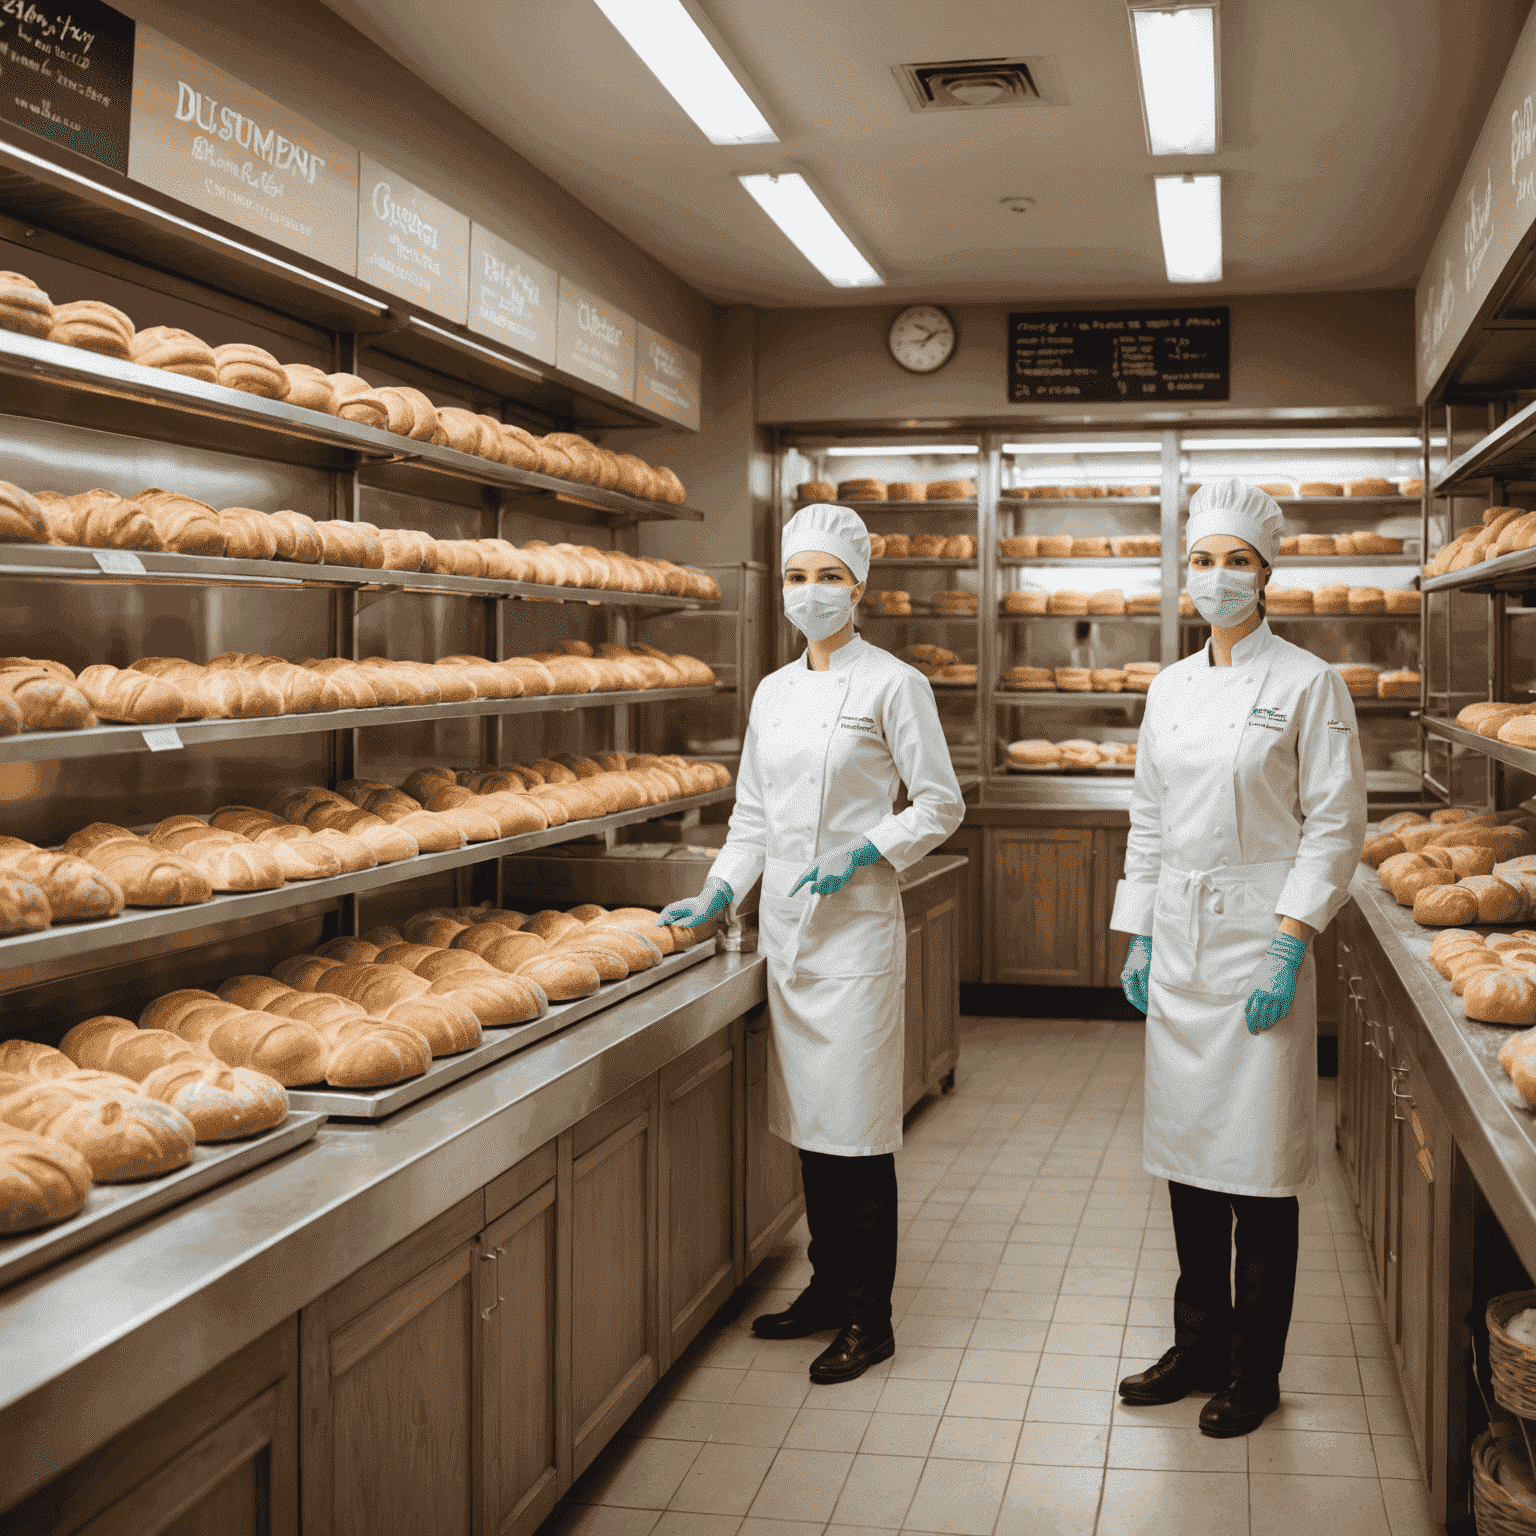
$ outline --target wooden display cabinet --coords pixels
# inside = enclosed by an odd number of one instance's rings
[[[744,1274],[750,1274],[779,1242],[804,1209],[798,1150],[769,1130],[769,1017],[766,1003],[745,1017],[745,1243]]]

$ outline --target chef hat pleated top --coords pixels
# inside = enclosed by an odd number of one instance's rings
[[[848,567],[858,582],[866,581],[871,558],[871,546],[868,531],[861,518],[849,508],[828,503],[817,503],[801,508],[785,527],[782,538],[781,576],[791,556],[809,551],[833,555]]]
[[[1191,498],[1186,531],[1186,547],[1191,553],[1200,539],[1217,534],[1237,536],[1250,544],[1267,564],[1273,564],[1283,535],[1284,515],[1277,501],[1262,489],[1236,478],[1222,478],[1201,485]]]

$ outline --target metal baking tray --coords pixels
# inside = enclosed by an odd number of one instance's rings
[[[594,902],[612,909],[629,906],[659,910],[671,902],[696,896],[720,850],[667,842],[625,844],[609,853],[574,847],[566,857],[563,850],[516,856],[503,864],[503,906],[531,911],[549,907]],[[758,887],[756,883],[736,904],[738,916],[758,909]]]
[[[337,1118],[369,1120],[381,1120],[408,1105],[617,1002],[645,990],[714,955],[717,941],[713,936],[688,949],[664,957],[661,964],[618,981],[605,983],[595,995],[552,1007],[541,1018],[503,1029],[484,1029],[482,1045],[459,1055],[434,1059],[426,1073],[403,1082],[376,1089],[315,1088],[289,1090],[290,1104]]]
[[[290,1094],[290,1111],[284,1123],[265,1133],[242,1141],[195,1146],[191,1161],[181,1169],[157,1178],[128,1183],[93,1186],[81,1211],[71,1219],[43,1229],[13,1236],[0,1236],[0,1288],[8,1286],[152,1216],[280,1156],[312,1139],[327,1116],[293,1105]]]

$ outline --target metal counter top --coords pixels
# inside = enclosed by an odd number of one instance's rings
[[[1349,893],[1400,979],[1434,1050],[1422,1064],[1449,1119],[1456,1145],[1526,1269],[1536,1274],[1536,1109],[1526,1106],[1497,1060],[1499,1050],[1516,1030],[1466,1019],[1460,1000],[1430,962],[1429,947],[1438,929],[1422,927],[1381,885],[1375,871],[1361,865]],[[1523,925],[1477,925],[1480,934],[1508,933]]]
[[[248,1344],[568,1127],[766,998],[765,962],[757,955],[724,954],[412,1106],[380,1125],[328,1123],[307,1146],[0,1293],[0,1510],[9,1507]],[[931,859],[913,869],[919,879],[935,872],[951,860]]]

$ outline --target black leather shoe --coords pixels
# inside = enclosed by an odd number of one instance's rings
[[[813,1361],[808,1372],[812,1384],[836,1384],[856,1379],[872,1366],[893,1356],[895,1351],[894,1332],[888,1323],[872,1332],[859,1322],[849,1322],[841,1331],[833,1344]]]
[[[842,1308],[829,1305],[821,1296],[808,1287],[784,1311],[759,1316],[752,1322],[752,1332],[756,1337],[772,1340],[790,1340],[803,1338],[819,1332],[842,1329],[846,1318]]]
[[[1228,1438],[1246,1435],[1257,1429],[1267,1416],[1279,1408],[1280,1398],[1277,1379],[1237,1379],[1210,1399],[1200,1413],[1199,1428],[1205,1435],[1218,1438]]]
[[[1144,1371],[1127,1377],[1120,1382],[1118,1390],[1122,1400],[1133,1405],[1156,1405],[1176,1402],[1192,1392],[1221,1392],[1229,1379],[1225,1367],[1198,1356],[1190,1349],[1182,1349],[1176,1346],[1168,1351],[1153,1365]]]

